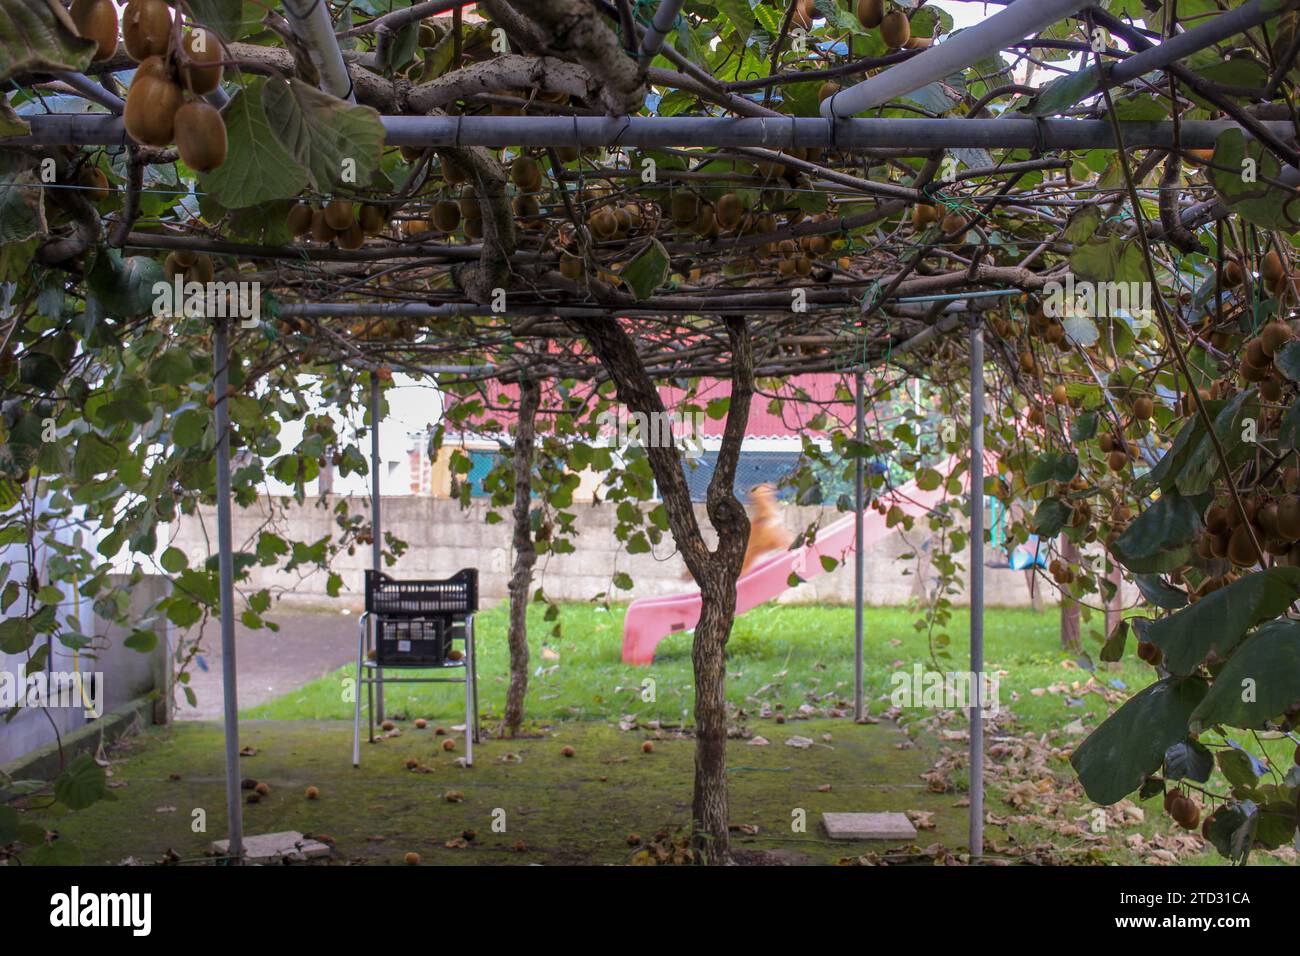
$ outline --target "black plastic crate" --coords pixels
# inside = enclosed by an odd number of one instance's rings
[[[478,594],[477,569],[462,569],[450,578],[439,580],[400,581],[376,570],[365,570],[366,610],[373,614],[391,618],[420,618],[432,616],[464,615],[476,611]]]
[[[376,622],[376,664],[390,666],[399,665],[412,666],[417,665],[442,666],[449,661],[451,650],[451,630],[449,621],[440,616],[420,619],[392,618],[377,617]]]

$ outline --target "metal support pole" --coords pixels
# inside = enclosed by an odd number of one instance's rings
[[[370,376],[371,471],[372,475],[372,568],[377,572],[382,571],[381,480],[380,468],[381,464],[379,426],[381,411],[381,386],[377,371],[372,370]],[[376,667],[377,714],[380,721],[384,718],[383,672],[381,667]]]
[[[865,441],[865,412],[864,407],[865,373],[860,366],[855,375],[855,437],[858,447],[855,468],[855,677],[854,712],[855,720],[860,721],[865,717],[863,647],[864,592],[865,587],[864,526],[865,490],[865,461],[861,454]]]
[[[1088,5],[1087,0],[1018,0],[1003,10],[948,38],[917,56],[827,98],[820,106],[821,116],[828,118],[847,118],[943,79],[1027,37],[1032,36]]]
[[[1031,117],[983,119],[886,117],[841,120],[832,125],[820,117],[758,118],[705,117],[481,116],[380,116],[387,146],[438,147],[598,146],[659,147],[663,146],[868,149],[887,144],[905,144],[919,151],[961,147],[982,147],[991,149],[1030,148],[1045,150],[1116,149],[1115,131],[1109,120],[1035,119]],[[124,135],[123,118],[108,113],[23,115],[31,130],[27,135],[0,138],[0,145],[120,145]],[[1172,122],[1124,121],[1119,126],[1128,149],[1213,148],[1220,133],[1242,127],[1232,120],[1186,120],[1175,130]],[[1291,121],[1260,121],[1260,126],[1286,142],[1296,135]]]
[[[982,328],[977,321],[972,325],[970,342],[971,364],[970,584],[970,668],[975,695],[970,710],[970,798],[969,841],[972,857],[982,857],[984,810],[983,691],[984,533],[984,382],[983,377],[984,355]]]
[[[284,0],[283,4],[295,32],[306,48],[320,75],[321,88],[334,96],[356,102],[353,84],[337,40],[328,4],[314,0]]]
[[[215,423],[217,437],[216,460],[217,513],[220,587],[220,623],[224,711],[226,790],[230,857],[242,859],[242,816],[239,731],[237,709],[237,679],[234,623],[235,619],[232,518],[231,503],[230,421],[228,404],[229,358],[228,328],[224,320],[218,320],[214,329]]]
[[[638,68],[643,71],[647,69],[661,48],[669,33],[672,29],[685,0],[662,0],[656,12],[650,27],[643,36],[638,58]]]

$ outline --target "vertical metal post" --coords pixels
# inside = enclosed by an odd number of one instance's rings
[[[984,527],[984,383],[983,378],[984,352],[981,326],[977,319],[972,326],[970,339],[971,371],[970,581],[970,667],[975,694],[970,710],[970,797],[969,842],[972,857],[982,857],[983,843],[984,792],[983,781],[983,690],[984,556],[983,549]]]
[[[855,676],[854,717],[860,722],[865,716],[863,652],[863,632],[865,576],[864,535],[865,483],[865,461],[862,455],[862,448],[865,443],[865,421],[864,402],[865,374],[863,368],[858,368],[855,378],[855,437],[858,447],[855,469]]]
[[[381,484],[381,463],[379,425],[381,412],[381,385],[377,370],[371,369],[370,377],[371,472],[372,476],[372,567],[377,573],[382,569]],[[384,718],[383,670],[376,666],[376,713],[381,722]]]
[[[228,403],[229,359],[228,329],[225,320],[217,320],[214,331],[214,403],[217,438],[216,459],[216,475],[220,592],[220,625],[224,708],[225,756],[229,848],[230,857],[242,859],[242,811],[239,757],[240,748],[237,709],[237,679],[234,623],[235,611],[233,588],[233,544],[231,500],[230,420]]]

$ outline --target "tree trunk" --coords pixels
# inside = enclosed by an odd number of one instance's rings
[[[1081,649],[1080,626],[1080,610],[1078,602],[1064,591],[1063,587],[1060,605],[1060,641],[1062,649],[1076,651]],[[1072,568],[1077,565],[1080,555],[1077,546],[1068,537],[1062,536],[1061,559]]]
[[[518,420],[513,451],[514,486],[513,531],[514,564],[508,587],[510,600],[508,642],[510,661],[510,677],[504,715],[504,729],[512,737],[519,733],[524,714],[524,702],[528,683],[529,653],[527,640],[526,613],[536,553],[531,526],[531,474],[534,455],[535,421],[540,401],[540,382],[529,379],[522,382]]]
[[[702,594],[701,617],[695,630],[692,653],[696,688],[695,715],[696,744],[693,801],[693,832],[695,847],[710,864],[730,861],[725,761],[727,734],[725,687],[725,648],[734,618],[736,599],[735,590],[750,532],[749,518],[734,492],[734,479],[754,391],[752,342],[744,318],[726,318],[725,323],[731,348],[731,399],[715,469],[706,494],[706,511],[719,539],[715,550],[709,551],[700,532],[678,448],[650,442],[646,449],[674,540]],[[573,319],[570,324],[582,332],[617,386],[619,399],[629,410],[652,416],[665,410],[660,396],[628,334],[618,322],[605,319]]]

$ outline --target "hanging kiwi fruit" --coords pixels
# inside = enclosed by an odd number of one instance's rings
[[[938,220],[938,210],[936,206],[926,203],[917,203],[913,207],[912,212],[913,226],[919,230]]]
[[[175,118],[182,105],[183,95],[181,88],[173,81],[171,73],[161,56],[150,56],[139,64],[127,95],[123,118],[126,132],[139,144],[157,147],[167,147],[174,141]]]
[[[323,213],[324,222],[335,232],[341,232],[351,227],[355,220],[353,204],[346,200],[336,199],[327,204]]]
[[[576,281],[583,275],[583,262],[581,258],[566,251],[560,253],[559,270],[564,277],[572,281]]]
[[[77,183],[85,192],[86,197],[92,202],[100,202],[108,198],[111,193],[107,177],[103,171],[96,166],[88,165],[78,175]]]
[[[725,230],[733,229],[740,224],[745,212],[744,202],[736,193],[727,193],[720,197],[715,206],[714,214],[720,227]]]
[[[306,203],[296,203],[289,208],[286,217],[286,227],[295,238],[306,234],[311,230],[313,214],[311,206]]]
[[[443,233],[452,233],[461,223],[461,209],[457,204],[449,200],[440,200],[434,203],[431,213],[431,220],[434,228]]]
[[[185,34],[182,40],[183,55],[180,59],[179,72],[182,83],[194,95],[203,96],[216,90],[221,82],[223,71],[222,61],[223,55],[219,37],[213,32],[200,26]]]
[[[312,218],[310,232],[313,240],[323,244],[328,243],[335,238],[336,232],[326,221],[324,210],[315,208],[312,212]]]
[[[137,62],[142,62],[151,57],[166,55],[170,46],[172,27],[171,9],[164,0],[130,0],[123,9],[121,22],[123,43],[129,56]]]
[[[372,236],[381,234],[387,226],[387,217],[383,208],[375,204],[367,203],[361,206],[359,214],[359,222],[362,229],[366,234]]]
[[[181,158],[190,168],[203,173],[211,172],[225,161],[228,145],[225,124],[218,110],[202,100],[193,100],[184,104],[175,112],[174,125],[175,143]]]
[[[359,250],[364,244],[366,234],[358,222],[353,222],[346,228],[339,231],[336,237],[336,243],[340,249],[349,250]]]
[[[515,186],[526,192],[534,192],[540,188],[542,181],[542,172],[539,164],[533,157],[524,155],[518,157],[512,162],[510,170],[510,177]]]
[[[205,284],[213,280],[214,274],[213,263],[207,254],[196,254],[189,250],[179,250],[169,254],[164,261],[164,274],[168,281],[172,281],[179,275],[184,282],[194,282]]]
[[[672,195],[670,207],[670,213],[674,223],[680,227],[687,227],[695,221],[699,213],[699,205],[697,197],[691,192],[677,192]]]
[[[108,59],[115,54],[118,42],[118,17],[117,10],[112,0],[74,0],[71,7],[70,14],[77,31],[81,37],[95,41],[97,46],[92,58],[95,63]]]
[[[873,29],[881,25],[884,15],[884,0],[857,0],[856,9],[856,14],[859,21],[864,28]]]
[[[910,24],[906,15],[898,10],[893,10],[883,16],[879,26],[881,37],[888,49],[900,49],[904,47],[911,37]]]

